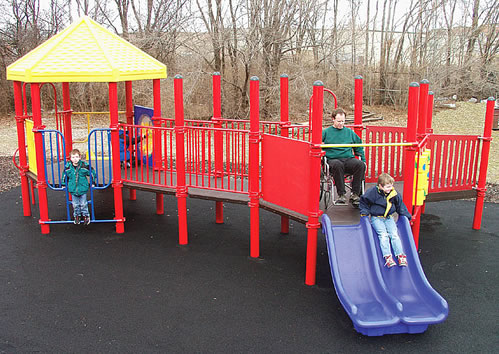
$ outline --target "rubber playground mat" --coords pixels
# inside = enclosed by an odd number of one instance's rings
[[[485,204],[482,231],[471,230],[474,202],[460,201],[428,203],[421,225],[420,258],[429,282],[449,303],[449,317],[444,323],[430,326],[423,334],[367,337],[357,333],[338,300],[331,280],[324,237],[319,234],[317,285],[312,287],[304,285],[306,229],[303,224],[291,222],[290,235],[280,235],[280,216],[260,211],[261,259],[249,259],[249,208],[243,205],[224,204],[224,225],[214,223],[215,202],[188,198],[189,246],[178,246],[176,199],[165,195],[165,215],[155,215],[155,194],[137,191],[137,201],[129,201],[125,189],[125,235],[116,235],[113,224],[92,224],[87,227],[69,224],[51,225],[50,235],[41,235],[36,206],[31,217],[23,217],[19,187],[0,194],[0,207],[2,211],[0,238],[0,352],[271,352],[494,352],[499,346],[497,295],[499,291],[499,204]],[[102,219],[113,217],[112,192],[96,193],[96,208]],[[52,219],[64,217],[65,209],[62,193],[49,192],[49,214]]]

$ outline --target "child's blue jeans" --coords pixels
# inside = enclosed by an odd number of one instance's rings
[[[384,257],[391,255],[390,242],[396,257],[404,254],[402,247],[401,241],[399,236],[396,224],[392,216],[385,217],[381,217],[371,216],[371,223],[373,227],[378,235],[380,246],[382,252]]]
[[[72,202],[74,211],[74,216],[82,216],[84,217],[89,216],[88,204],[87,200],[87,196],[86,194],[79,196],[77,196],[73,194],[71,194],[72,198]]]

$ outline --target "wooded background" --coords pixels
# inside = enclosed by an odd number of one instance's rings
[[[427,79],[437,98],[457,95],[459,99],[496,97],[499,90],[499,0],[296,0],[92,0],[0,0],[0,38],[1,72],[0,111],[7,114],[13,111],[12,83],[5,80],[6,67],[67,26],[79,16],[87,15],[167,65],[169,76],[162,84],[165,112],[172,113],[172,78],[176,73],[183,74],[187,117],[208,118],[211,114],[211,76],[214,71],[222,74],[224,117],[247,117],[249,78],[254,75],[260,78],[262,115],[267,119],[276,119],[279,112],[279,76],[284,73],[289,75],[291,115],[306,116],[313,82],[320,79],[339,96],[341,106],[348,107],[353,103],[354,75],[364,76],[364,99],[366,104],[405,105],[409,82]],[[107,84],[78,83],[71,85],[72,105],[73,110],[107,111]],[[134,100],[136,104],[151,105],[152,82],[136,82],[134,86]],[[48,89],[44,94],[44,109],[54,109]],[[124,107],[124,96],[120,94],[120,104]]]

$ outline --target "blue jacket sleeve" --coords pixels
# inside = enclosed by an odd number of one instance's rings
[[[400,215],[406,216],[410,221],[412,217],[412,216],[409,212],[402,199],[400,195],[397,195],[396,197],[396,201],[395,205],[397,213]]]
[[[370,199],[369,201],[368,194],[369,191],[368,191],[360,197],[360,201],[359,206],[361,216],[362,215],[370,215],[370,206],[372,203]]]

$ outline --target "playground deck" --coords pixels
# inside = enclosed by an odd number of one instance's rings
[[[248,178],[218,177],[190,173],[186,173],[186,179],[188,186],[187,194],[191,198],[202,199],[247,205],[250,200],[247,194],[248,188]],[[171,185],[177,185],[177,173],[166,171],[154,171],[152,167],[139,169],[131,168],[122,169],[123,186],[127,188],[170,195],[175,195],[176,191],[174,187],[158,185],[159,181],[166,181]],[[328,209],[324,210],[324,206],[321,202],[322,209],[330,217],[333,225],[350,225],[359,223],[359,216],[358,209],[353,208],[349,205],[341,206],[329,205]],[[265,201],[261,198],[260,203],[261,208],[303,223],[307,222],[308,216]],[[433,193],[428,196],[428,202],[476,197],[476,190],[466,191]],[[237,192],[220,190],[206,189],[202,186],[237,186]],[[109,170],[106,164],[100,166],[100,178],[105,181],[109,180]],[[395,182],[395,188],[400,194],[403,190],[403,182]],[[63,164],[52,164],[49,169],[63,168]],[[132,175],[141,181],[130,181],[126,179]],[[36,175],[28,171],[31,180],[36,181]],[[376,185],[373,183],[366,183],[366,189]],[[49,173],[47,182],[54,184]]]

